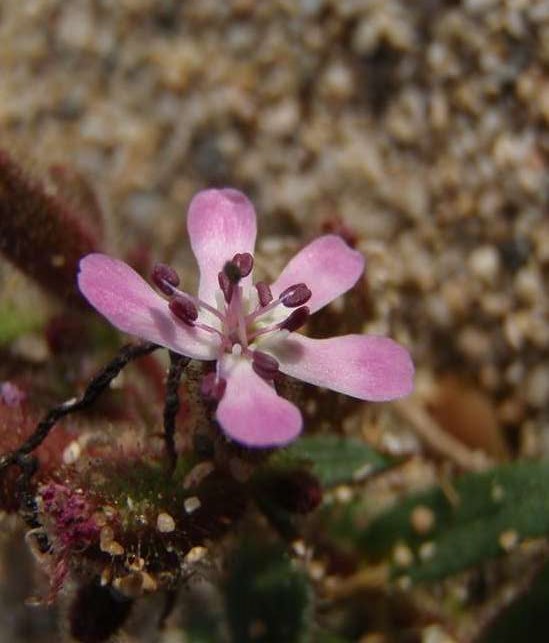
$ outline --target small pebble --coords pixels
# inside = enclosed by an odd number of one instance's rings
[[[432,530],[435,524],[435,514],[429,507],[422,505],[418,505],[413,510],[410,519],[413,528],[415,532],[421,535],[424,535]]]
[[[189,515],[201,507],[201,503],[198,497],[194,496],[185,499],[184,504],[184,509]]]
[[[157,521],[156,525],[159,532],[164,533],[170,533],[174,531],[176,526],[174,520],[172,516],[166,513],[160,513],[157,517]]]
[[[516,548],[519,542],[519,537],[518,533],[514,530],[510,529],[501,533],[499,537],[498,541],[501,547],[505,552],[509,552]]]
[[[473,251],[469,257],[468,264],[473,274],[487,284],[493,284],[498,276],[500,265],[500,259],[496,248],[491,246],[481,246]]]

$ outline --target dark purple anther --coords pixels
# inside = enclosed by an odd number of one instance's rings
[[[169,302],[169,307],[172,313],[179,319],[189,326],[193,326],[198,316],[198,311],[194,303],[190,300],[181,296],[177,296]]]
[[[286,289],[281,293],[279,298],[285,307],[293,308],[304,305],[311,297],[311,290],[303,283],[299,283],[291,286]]]
[[[253,268],[254,263],[253,256],[249,253],[236,253],[231,262],[238,267],[241,278],[247,277],[251,272]]]
[[[239,267],[233,261],[229,261],[225,263],[223,269],[223,273],[225,274],[232,284],[238,284],[242,276]]]
[[[310,311],[307,306],[303,306],[293,311],[284,321],[279,324],[279,328],[292,332],[300,328],[307,322],[310,315]]]
[[[270,380],[274,378],[279,371],[279,363],[275,358],[261,351],[256,350],[253,354],[252,367],[255,372],[264,379]]]
[[[223,271],[218,274],[218,282],[221,290],[222,290],[226,303],[229,304],[232,298],[234,287],[233,283],[224,271]]]
[[[211,372],[203,377],[200,388],[201,394],[207,399],[211,401],[219,402],[224,395],[227,383],[225,379],[221,378],[218,378],[216,372]]]
[[[172,296],[174,288],[179,285],[180,281],[179,277],[175,270],[169,266],[161,263],[156,263],[153,269],[151,276],[153,282],[159,290],[168,296]]]
[[[270,288],[268,284],[264,282],[256,282],[255,286],[257,290],[259,302],[262,307],[266,306],[273,300],[273,296]]]

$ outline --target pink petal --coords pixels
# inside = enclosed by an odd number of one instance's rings
[[[306,303],[312,314],[337,297],[349,290],[358,280],[364,269],[365,261],[362,254],[352,249],[338,235],[325,235],[314,240],[294,256],[271,287],[272,293],[276,297],[287,288],[298,283],[305,283],[312,292],[312,298]]]
[[[414,366],[407,350],[396,342],[386,337],[361,335],[349,335],[326,339],[313,339],[297,334],[292,334],[276,342],[272,341],[268,349],[279,361],[281,371],[291,376],[309,383],[334,390],[361,399],[375,401],[385,401],[409,395],[413,388]]]
[[[176,352],[193,358],[206,360],[215,359],[217,351],[217,338],[200,330],[188,327],[175,320],[168,307],[168,303],[161,297],[129,266],[121,261],[99,253],[86,255],[80,262],[80,271],[78,277],[79,288],[90,304],[120,330],[166,347]]]
[[[199,192],[192,200],[188,212],[187,226],[192,248],[199,264],[200,274],[199,297],[209,303],[215,303],[215,292],[219,290],[218,281],[218,273],[222,270],[225,263],[233,258],[236,253],[249,253],[253,255],[256,236],[256,215],[253,205],[243,193],[233,189],[211,189]],[[241,281],[245,288],[251,283],[251,275]]]
[[[225,393],[218,406],[216,417],[224,432],[232,439],[249,447],[261,448],[282,446],[294,440],[302,429],[302,418],[298,409],[291,403],[278,395],[273,387],[254,372],[250,361],[245,358],[226,355],[221,364],[221,376],[227,379],[227,387]]]

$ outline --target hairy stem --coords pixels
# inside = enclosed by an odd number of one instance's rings
[[[175,471],[177,460],[177,456],[174,437],[176,417],[180,407],[179,392],[179,385],[183,371],[191,359],[170,351],[170,365],[167,378],[166,387],[166,394],[163,418],[164,422],[164,436],[167,455],[169,463],[169,470],[170,476]]]
[[[115,358],[110,362],[91,380],[82,396],[67,401],[51,409],[38,424],[32,434],[19,448],[0,457],[0,472],[10,466],[19,461],[21,457],[32,453],[46,438],[57,422],[65,416],[84,409],[88,407],[108,388],[110,384],[129,362],[139,357],[149,354],[158,348],[156,344],[146,342],[138,344],[132,344],[123,347]]]

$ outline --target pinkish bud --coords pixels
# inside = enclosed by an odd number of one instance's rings
[[[211,401],[219,402],[224,395],[227,383],[225,379],[221,378],[218,378],[216,372],[212,372],[205,375],[202,380],[200,388],[201,394],[207,399]]]
[[[281,293],[279,298],[282,302],[284,306],[291,308],[301,306],[309,300],[312,294],[309,288],[303,283],[299,283],[291,286],[286,289]]]
[[[279,328],[292,332],[300,328],[307,322],[310,315],[310,311],[307,306],[303,306],[294,310],[284,321],[279,324]]]
[[[264,379],[270,380],[274,378],[279,371],[279,363],[275,358],[261,351],[256,350],[253,354],[252,368],[258,375]]]
[[[180,281],[179,277],[176,271],[168,265],[160,263],[156,263],[151,274],[151,278],[156,287],[167,296],[171,296],[173,293],[173,289],[179,285]]]
[[[234,288],[234,284],[224,270],[218,274],[218,282],[221,290],[222,290],[226,303],[229,304],[232,298]]]
[[[169,307],[172,313],[179,319],[189,326],[193,326],[198,316],[198,311],[194,303],[190,300],[181,296],[177,296],[169,302]]]
[[[255,285],[258,295],[259,302],[262,307],[266,306],[273,300],[273,296],[270,287],[267,283],[263,282],[257,282]]]
[[[289,471],[284,471],[274,475],[270,482],[271,492],[274,500],[288,511],[293,513],[304,514],[309,513],[318,507],[322,500],[322,488],[317,478],[305,470],[291,470]]]
[[[253,256],[249,253],[236,253],[232,260],[232,263],[237,266],[240,273],[241,278],[247,277],[251,272],[253,268],[254,263]]]
[[[0,403],[2,403],[9,407],[16,407],[21,405],[26,398],[25,392],[11,382],[8,381],[0,383]]]

